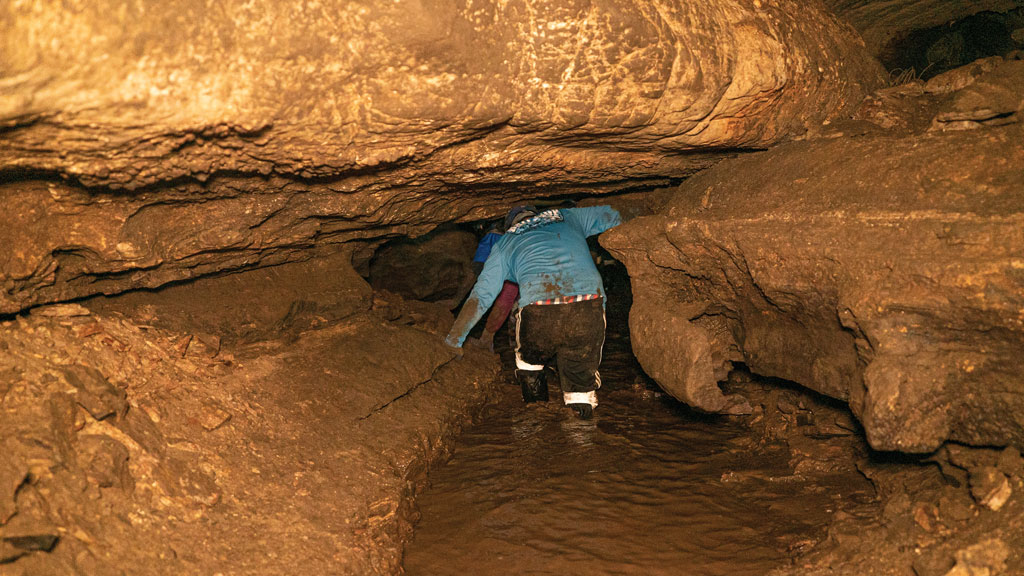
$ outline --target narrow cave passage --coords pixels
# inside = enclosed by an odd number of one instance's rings
[[[520,0],[515,1],[187,0],[112,4],[104,0],[17,0],[0,4],[0,576],[332,575],[537,574],[767,574],[771,576],[1024,576],[1024,21],[1024,0],[780,0]],[[581,208],[607,203],[624,217],[586,226],[610,292],[602,387],[596,419],[581,422],[560,402],[554,376],[550,404],[524,406],[511,376],[508,345],[464,347],[454,314],[482,229],[524,202],[554,207],[570,197]],[[539,270],[531,303],[586,305],[587,332],[603,323],[598,274],[588,266],[580,289],[556,294],[558,272]],[[590,416],[595,347],[588,339],[574,397],[578,416]],[[569,261],[590,264],[586,245],[550,241]]]
[[[826,538],[826,526],[835,513],[874,516],[879,507],[873,485],[854,466],[853,457],[865,455],[863,440],[853,428],[851,416],[804,393],[787,392],[780,412],[779,387],[738,370],[727,385],[766,400],[755,415],[731,417],[698,414],[665,394],[643,372],[632,352],[629,336],[630,283],[625,268],[597,247],[608,296],[607,330],[599,404],[594,421],[577,420],[562,404],[556,389],[549,403],[524,405],[512,375],[513,355],[503,329],[496,340],[504,365],[500,402],[457,440],[453,458],[431,474],[430,486],[416,501],[421,517],[405,552],[404,569],[412,576],[472,574],[684,574],[693,575],[756,575],[789,565],[792,558]],[[801,436],[803,453],[792,450],[783,436]]]

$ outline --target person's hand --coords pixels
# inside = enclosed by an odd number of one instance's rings
[[[452,338],[450,334],[444,338],[443,341],[446,347],[454,354],[456,358],[462,358],[464,354],[463,347],[459,346],[457,340]]]

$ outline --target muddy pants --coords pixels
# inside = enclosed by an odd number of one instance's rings
[[[543,305],[531,304],[515,311],[514,345],[516,364],[516,376],[523,388],[524,401],[547,400],[544,367],[553,364],[557,367],[565,404],[583,403],[597,406],[596,391],[601,384],[598,368],[601,361],[606,326],[602,298],[562,304]],[[544,390],[541,398],[530,398],[527,391],[531,387]]]

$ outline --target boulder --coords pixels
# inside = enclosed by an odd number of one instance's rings
[[[949,439],[975,445],[1024,446],[1024,388],[1020,384],[1024,343],[1024,259],[1024,127],[1016,125],[974,131],[903,137],[878,136],[797,143],[722,163],[680,186],[668,208],[658,215],[634,220],[602,236],[601,243],[626,264],[632,280],[635,302],[634,335],[663,334],[646,342],[633,338],[641,364],[667,389],[686,388],[683,399],[705,409],[716,409],[720,394],[714,384],[733,361],[743,361],[753,372],[791,380],[848,403],[864,425],[869,442],[876,449],[928,453]],[[668,317],[643,312],[650,309],[687,311]],[[677,371],[667,380],[662,368],[675,365]]]
[[[369,282],[376,288],[396,293],[408,299],[433,301],[453,298],[459,295],[461,287],[474,281],[471,265],[477,245],[477,239],[471,232],[449,229],[436,232],[421,238],[402,240],[387,244],[378,250],[370,264]]]

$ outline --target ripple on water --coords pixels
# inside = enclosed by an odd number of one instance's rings
[[[833,490],[810,490],[805,480],[792,478],[785,452],[750,452],[747,428],[727,420],[695,416],[664,400],[646,400],[626,389],[603,391],[597,417],[589,422],[578,421],[554,401],[547,405],[521,406],[511,394],[504,408],[461,436],[452,461],[432,474],[430,487],[416,501],[422,516],[405,554],[405,569],[410,576],[528,575],[759,575],[788,561],[787,544],[795,534],[815,534],[826,523]]]

